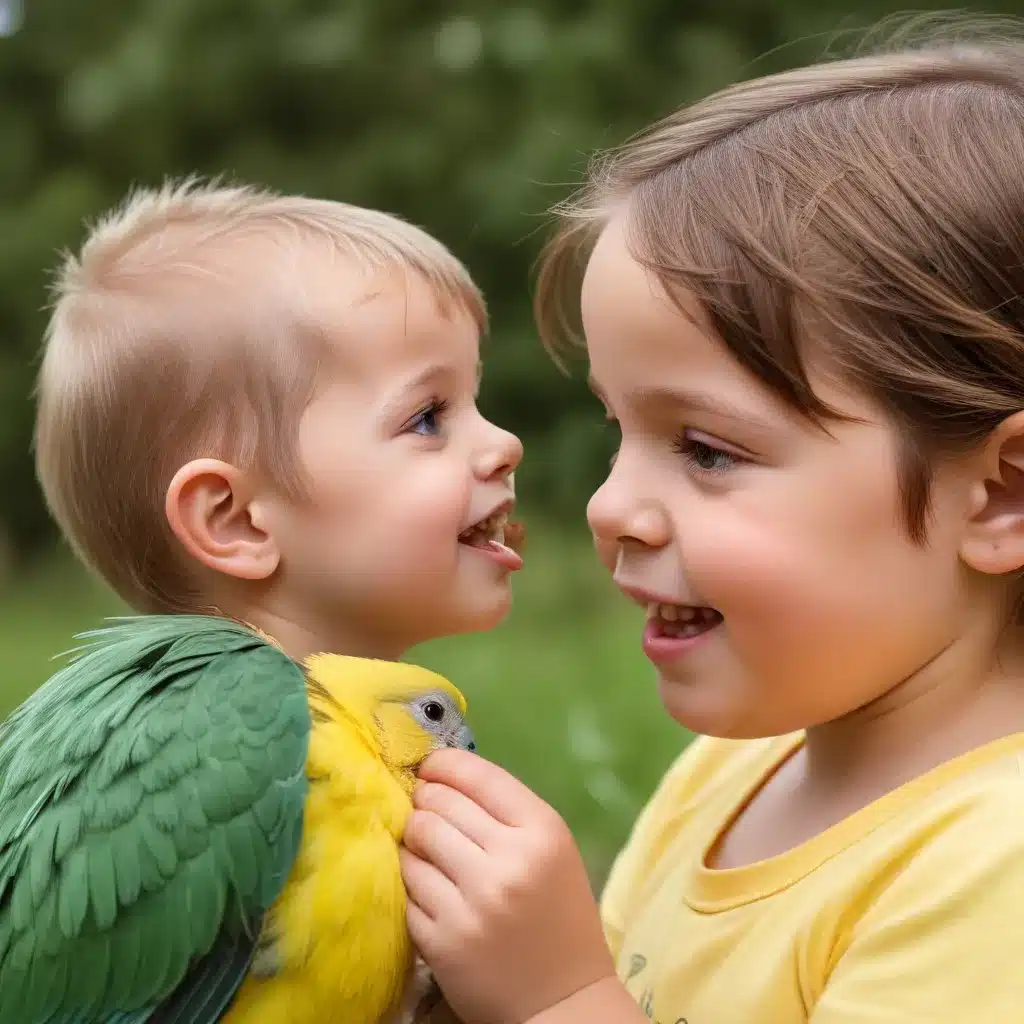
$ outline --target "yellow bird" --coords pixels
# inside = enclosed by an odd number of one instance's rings
[[[449,745],[473,750],[464,697],[447,679],[415,665],[322,654],[300,666],[262,635],[239,624],[204,616],[142,616],[92,634],[85,649],[0,726],[0,1024],[157,1024],[168,1022],[247,1024],[371,1024],[408,1018],[424,988],[405,925],[406,898],[397,859],[419,763],[433,750]]]

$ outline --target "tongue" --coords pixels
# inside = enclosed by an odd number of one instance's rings
[[[511,571],[515,571],[521,569],[523,565],[523,560],[519,554],[505,545],[493,540],[490,540],[480,546],[481,550],[487,551],[494,559],[499,564]]]

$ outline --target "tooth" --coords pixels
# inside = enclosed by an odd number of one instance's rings
[[[680,618],[685,622],[692,622],[698,614],[698,611],[694,608],[690,606],[680,609]]]
[[[673,622],[677,619],[679,610],[676,606],[668,604],[661,604],[660,609],[660,617],[667,621]]]
[[[647,606],[647,618],[652,619],[658,617],[659,609],[659,604],[656,602],[649,602]]]

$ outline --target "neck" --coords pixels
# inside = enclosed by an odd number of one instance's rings
[[[805,781],[814,789],[835,791],[874,791],[878,796],[949,760],[989,742],[1024,729],[1024,630],[1010,629],[997,648],[990,636],[959,636],[927,664],[874,701],[844,717],[808,730],[803,754]]]
[[[327,653],[391,661],[398,661],[404,653],[404,648],[377,637],[368,636],[364,631],[347,629],[344,625],[333,623],[329,629],[317,624],[300,623],[295,616],[261,606],[237,610],[224,608],[224,612],[259,629],[276,641],[289,657],[300,663],[313,654]]]

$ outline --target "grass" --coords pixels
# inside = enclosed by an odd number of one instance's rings
[[[559,810],[572,827],[594,877],[599,884],[645,798],[687,738],[662,712],[655,693],[653,672],[638,647],[642,613],[625,602],[611,584],[583,534],[535,524],[532,518],[525,568],[516,578],[514,610],[504,625],[489,633],[435,641],[412,652],[410,658],[448,675],[467,694],[471,720],[482,753],[505,766]],[[82,570],[57,558],[31,577],[10,582],[0,596],[0,715],[6,714],[54,671],[53,658],[73,645],[74,633],[97,626],[104,616],[123,613],[123,608]]]

